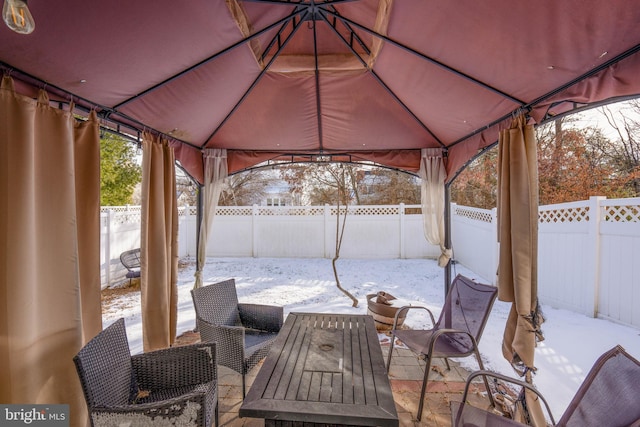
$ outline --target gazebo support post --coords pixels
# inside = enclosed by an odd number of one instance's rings
[[[199,259],[200,237],[200,231],[202,226],[203,214],[203,198],[202,194],[204,189],[204,185],[197,183],[198,187],[197,191],[196,222],[196,271],[198,271],[203,267],[200,263]]]
[[[452,248],[451,229],[451,218],[450,199],[451,195],[450,188],[451,182],[445,183],[444,204],[445,248]],[[444,280],[444,295],[447,295],[452,282],[451,275],[451,265],[453,260],[453,256],[448,262],[445,267]]]

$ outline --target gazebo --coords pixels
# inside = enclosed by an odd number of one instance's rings
[[[101,128],[139,141],[143,148],[143,191],[142,270],[145,349],[169,346],[175,338],[176,213],[174,163],[178,163],[203,189],[201,240],[205,242],[223,177],[260,165],[288,162],[365,162],[402,170],[422,176],[424,223],[443,252],[442,265],[447,265],[447,186],[468,163],[501,140],[501,209],[521,208],[520,213],[502,213],[500,239],[507,252],[528,259],[526,267],[501,262],[501,298],[516,302],[519,287],[527,287],[526,309],[535,312],[535,228],[537,208],[535,143],[531,141],[532,127],[573,112],[640,95],[640,4],[636,1],[565,0],[464,2],[425,0],[176,0],[91,2],[29,0],[28,7],[36,28],[16,8],[26,7],[26,0],[5,0],[5,25],[0,25],[0,68],[4,76],[0,93],[0,184],[3,192],[0,229],[5,244],[0,248],[2,309],[0,325],[0,402],[71,403],[74,426],[83,420],[81,393],[70,358],[101,328],[99,260],[99,133]],[[520,328],[518,310],[514,308],[515,335]]]

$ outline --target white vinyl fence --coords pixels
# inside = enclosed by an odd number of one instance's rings
[[[640,198],[620,199],[607,199],[603,197],[592,197],[587,201],[541,206],[539,212],[538,291],[541,302],[555,307],[604,318],[640,328]],[[452,234],[454,245],[454,257],[468,268],[494,283],[497,268],[498,248],[496,241],[496,211],[452,205]]]
[[[539,297],[543,303],[593,316],[598,316],[640,328],[640,198],[609,200],[603,197],[593,197],[587,201],[541,206],[539,216],[539,252],[538,271]],[[335,253],[336,225],[336,206],[286,207],[253,206],[249,207],[218,207],[206,254],[213,257],[287,257],[332,258]],[[422,228],[422,219],[419,205],[395,205],[391,206],[349,206],[340,258],[437,258],[438,248],[426,242]],[[459,206],[452,204],[452,239],[455,260],[494,285],[498,261],[498,245],[496,241],[496,211]],[[140,207],[104,207],[101,215],[102,233],[102,285],[106,286],[122,281],[125,271],[119,261],[119,253],[140,245]],[[180,207],[179,256],[196,256],[196,207]]]
[[[238,207],[218,207],[207,247],[207,255],[214,257],[282,257],[331,258],[335,255],[337,216],[337,206],[322,206],[274,207],[260,206]],[[340,254],[340,258],[434,258],[439,255],[439,248],[428,243],[424,237],[420,207],[400,205],[387,206],[349,206]],[[102,285],[106,286],[121,281],[126,271],[119,261],[120,252],[140,246],[140,207],[103,207],[101,216],[102,232]],[[196,207],[179,207],[179,257],[196,256]],[[341,207],[341,218],[344,218],[344,207]]]

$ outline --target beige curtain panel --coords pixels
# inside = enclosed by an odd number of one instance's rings
[[[91,113],[87,121],[79,123],[70,112],[50,107],[47,94],[42,90],[37,101],[14,93],[13,80],[5,75],[0,90],[0,188],[3,195],[0,204],[0,292],[0,403],[70,404],[71,426],[85,425],[87,418],[85,403],[72,359],[85,342],[101,330],[99,232],[99,126],[95,112]]]
[[[178,254],[178,217],[175,178],[175,158],[173,149],[168,142],[146,132],[143,136],[142,192],[141,267],[141,293],[143,340],[143,348],[145,352],[168,347],[175,341],[177,324],[177,276]]]
[[[500,132],[499,139],[498,180],[498,239],[499,243],[498,298],[502,301],[513,302],[507,321],[503,338],[503,355],[520,375],[530,382],[535,371],[534,360],[536,340],[541,339],[540,326],[543,320],[538,310],[537,287],[538,213],[538,194],[537,151],[535,133],[532,125],[527,125],[525,116],[520,116],[513,121],[510,128]],[[531,425],[542,426],[546,425],[540,403],[534,393],[529,393],[527,397],[529,411],[533,419]]]
[[[423,228],[427,241],[432,244],[440,247],[441,253],[438,260],[438,266],[445,267],[448,263],[451,257],[451,249],[445,246],[444,212],[445,204],[445,188],[446,172],[442,153],[442,149],[439,148],[421,149],[421,158],[419,174],[421,181],[421,202],[423,222]]]
[[[212,226],[224,182],[227,177],[227,156],[226,149],[205,149],[203,154],[204,158],[204,190],[203,195],[204,203],[204,210],[200,230],[198,248],[198,268],[195,274],[195,283],[194,288],[200,288],[203,283],[202,270],[206,261],[206,249],[209,236]]]

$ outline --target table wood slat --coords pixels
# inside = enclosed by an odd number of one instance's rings
[[[343,387],[342,404],[354,404],[353,379],[352,342],[350,338],[350,330],[345,329],[343,336],[344,356]]]
[[[306,371],[302,373],[302,377],[296,395],[296,400],[301,401],[305,401],[309,400],[309,395],[310,391],[311,383],[312,372]]]
[[[282,378],[285,373],[290,356],[293,355],[294,360],[297,360],[300,353],[301,345],[300,335],[304,336],[306,330],[300,323],[296,323],[291,326],[290,330],[286,336],[286,340],[281,350],[276,357],[276,364],[273,373],[273,378],[276,381],[269,381],[264,389],[263,398],[268,399],[273,399]]]
[[[301,387],[307,388],[304,390],[305,396],[308,395],[309,382],[305,386],[302,382],[304,372],[304,368],[308,347],[311,341],[311,335],[305,331],[300,349],[300,354],[296,361],[294,368],[289,373],[289,386],[286,390],[286,394],[284,398],[287,400],[294,400],[296,399],[303,400],[307,399],[300,399],[296,397],[298,394]]]
[[[374,380],[375,376],[373,370],[371,356],[371,346],[375,345],[379,347],[379,342],[376,338],[376,343],[370,343],[367,337],[364,322],[363,320],[359,331],[361,347],[361,353],[363,369],[363,378],[366,404],[377,405],[377,399],[376,386]]]
[[[332,380],[332,392],[330,401],[336,403],[342,403],[343,395],[343,374],[334,373]]]
[[[324,402],[331,402],[332,388],[333,376],[339,374],[332,373],[323,373],[321,377],[321,384],[320,388],[319,401]]]
[[[286,399],[288,394],[290,396],[295,396],[299,385],[300,375],[304,368],[311,337],[308,329],[302,326],[296,330],[296,338],[292,345],[292,350],[285,364],[282,372],[278,372],[274,371],[274,375],[280,375],[280,381],[273,397],[275,399]]]
[[[352,365],[354,404],[366,404],[364,390],[363,369],[362,365],[360,335],[357,327],[352,327],[350,331],[351,335],[352,347],[351,358],[352,356]]]

